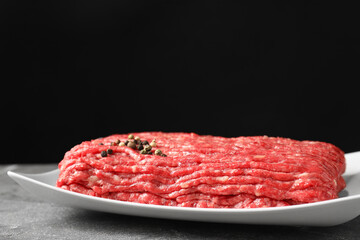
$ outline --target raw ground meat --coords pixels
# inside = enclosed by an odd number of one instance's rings
[[[59,164],[60,174],[56,185],[60,188],[93,196],[125,201],[171,206],[214,208],[250,208],[284,206],[321,201],[337,198],[340,191],[345,188],[345,182],[341,175],[345,170],[345,161],[344,154],[340,149],[329,143],[310,141],[299,141],[286,138],[261,136],[229,138],[188,133],[142,132],[144,133],[131,133],[143,141],[156,139],[156,146],[151,149],[152,154],[141,154],[140,150],[118,145],[118,141],[125,142],[128,138],[128,134],[119,134],[84,142],[74,147],[66,153],[63,160]],[[167,156],[161,156],[153,154],[158,149]],[[102,155],[101,151],[111,150],[108,154]]]

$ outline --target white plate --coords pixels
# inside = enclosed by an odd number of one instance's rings
[[[67,206],[106,212],[139,216],[183,220],[232,223],[259,224],[292,225],[329,226],[340,224],[351,220],[360,215],[360,152],[346,154],[347,169],[344,175],[347,185],[346,189],[340,193],[340,198],[321,202],[282,207],[250,209],[212,209],[202,208],[172,207],[126,202],[95,197],[77,193],[54,187],[59,173],[59,169],[48,172],[39,174],[25,174],[8,171],[8,175],[25,189],[43,200]]]

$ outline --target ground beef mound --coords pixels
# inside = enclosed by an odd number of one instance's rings
[[[124,201],[170,206],[212,208],[252,208],[284,206],[322,201],[337,198],[340,191],[345,188],[345,182],[341,175],[345,169],[345,161],[344,154],[340,149],[329,143],[310,141],[299,141],[286,138],[261,136],[228,138],[223,137],[199,135],[192,133],[143,132],[131,134],[149,142],[156,138],[156,145],[146,155],[137,148],[133,149],[127,146],[119,146],[118,142],[125,142],[130,134],[118,134],[90,141],[86,141],[74,147],[65,154],[64,158],[59,164],[60,173],[57,183],[58,187],[64,189],[93,196]],[[154,155],[158,148],[164,155]]]

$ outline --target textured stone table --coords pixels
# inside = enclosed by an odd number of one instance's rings
[[[38,173],[48,171],[56,168],[56,164],[37,165],[0,165],[0,239],[84,239],[88,240],[97,239],[328,239],[360,239],[360,217],[344,224],[332,227],[303,227],[269,226],[211,223],[156,219],[104,213],[65,207],[45,202],[38,199],[24,190],[6,175],[9,169],[27,173]]]

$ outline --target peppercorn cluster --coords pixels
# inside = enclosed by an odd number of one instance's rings
[[[156,149],[153,153],[152,148],[156,147],[156,139],[153,139],[150,144],[147,140],[141,141],[140,137],[136,137],[132,134],[130,134],[129,136],[128,134],[128,139],[124,141],[123,142],[118,139],[114,142],[109,143],[112,146],[126,146],[131,148],[135,150],[139,150],[140,155],[141,154],[146,154],[150,155],[154,154],[159,156],[166,157],[167,155],[163,153],[160,149]],[[107,151],[102,151],[101,154],[102,157],[106,157],[108,154],[112,154],[114,152],[110,149],[105,150]],[[100,145],[104,145],[101,142]]]

